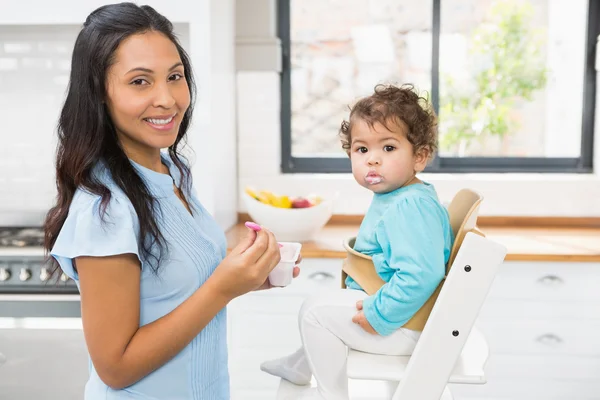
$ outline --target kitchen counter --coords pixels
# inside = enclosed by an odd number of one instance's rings
[[[600,227],[590,226],[571,227],[567,226],[503,226],[499,223],[492,226],[479,226],[480,230],[490,239],[505,245],[508,250],[506,261],[557,261],[600,262]],[[305,258],[345,258],[345,253],[342,246],[342,239],[356,235],[360,223],[355,220],[344,222],[336,219],[325,226],[313,241],[304,242],[301,255]],[[239,223],[227,232],[229,250],[236,245],[246,230],[243,223]]]

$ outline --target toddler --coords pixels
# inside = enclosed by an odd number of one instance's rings
[[[287,357],[262,363],[261,370],[299,385],[309,384],[313,374],[318,386],[307,397],[315,399],[348,400],[348,380],[346,372],[347,348],[370,353],[390,355],[411,355],[421,333],[403,327],[433,293],[443,278],[453,242],[453,236],[447,211],[441,204],[432,185],[417,178],[416,174],[423,171],[435,152],[437,137],[437,119],[427,101],[416,93],[411,85],[402,87],[377,85],[373,94],[358,101],[351,110],[348,121],[342,122],[340,133],[343,147],[350,157],[353,175],[357,182],[374,193],[372,201],[358,232],[354,249],[372,257],[377,273],[386,282],[373,296],[368,296],[350,276],[346,281],[347,289],[341,289],[307,299],[300,310],[299,323],[302,347]]]

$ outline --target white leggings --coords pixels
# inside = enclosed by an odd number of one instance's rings
[[[299,320],[300,334],[306,359],[309,367],[317,382],[319,394],[327,400],[345,400],[349,399],[348,388],[348,380],[346,369],[348,348],[370,353],[388,355],[411,355],[421,332],[401,328],[389,336],[374,335],[366,332],[359,325],[352,322],[353,316],[357,313],[356,302],[368,297],[363,291],[347,289],[340,289],[335,291],[324,293],[306,300],[300,309]]]

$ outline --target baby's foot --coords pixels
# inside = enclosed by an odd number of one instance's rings
[[[261,370],[272,375],[279,377],[297,385],[306,385],[310,383],[312,375],[303,354],[299,354],[297,352],[289,356],[264,362],[260,366]]]

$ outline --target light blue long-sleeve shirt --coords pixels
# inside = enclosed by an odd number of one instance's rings
[[[389,335],[404,325],[422,306],[433,293],[445,275],[445,266],[449,258],[453,242],[453,235],[447,210],[440,202],[432,185],[425,182],[407,186],[385,194],[375,194],[369,209],[360,227],[355,244],[354,249],[372,257],[377,273],[386,282],[375,294],[362,301],[365,317],[379,335]],[[361,287],[349,276],[345,282],[348,288],[361,290]]]

